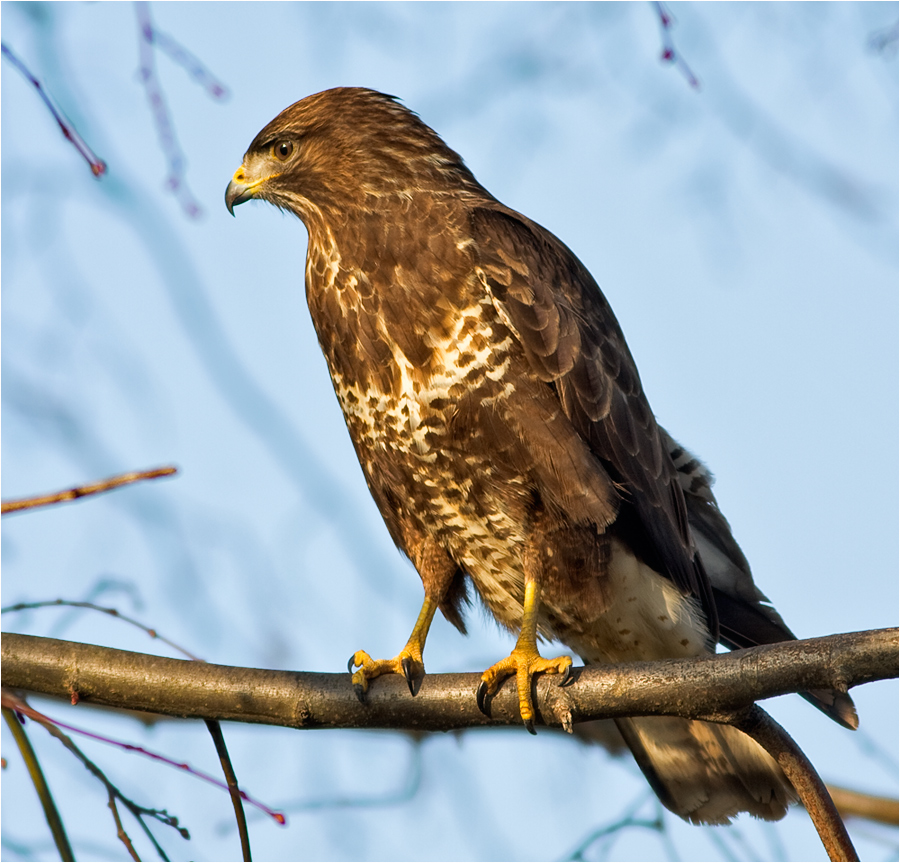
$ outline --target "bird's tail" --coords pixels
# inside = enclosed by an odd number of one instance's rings
[[[735,728],[708,722],[662,716],[616,719],[617,726],[649,783],[667,808],[692,823],[725,824],[740,812],[747,812],[756,817],[768,820],[778,820],[784,816],[790,803],[796,800],[796,795],[779,766],[755,741]]]

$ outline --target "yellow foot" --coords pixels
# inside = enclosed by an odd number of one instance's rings
[[[535,648],[517,646],[510,655],[484,672],[476,694],[479,709],[487,715],[486,699],[493,696],[498,690],[503,681],[512,674],[516,675],[520,714],[526,729],[534,735],[534,713],[531,695],[531,680],[534,674],[549,671],[564,675],[558,685],[564,686],[571,677],[572,658],[568,656],[562,656],[552,659],[543,659]]]
[[[348,663],[348,669],[352,674],[352,684],[359,700],[364,703],[370,680],[387,673],[402,674],[406,680],[411,694],[416,695],[417,684],[424,677],[425,671],[421,656],[421,651],[413,648],[408,644],[395,658],[386,660],[373,660],[366,652],[361,650],[354,653]],[[360,666],[358,670],[353,671],[355,666]]]

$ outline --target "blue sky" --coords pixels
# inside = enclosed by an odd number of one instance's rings
[[[618,315],[658,420],[717,474],[717,497],[764,590],[799,637],[880,627],[897,623],[897,48],[872,46],[897,21],[897,4],[673,4],[676,46],[702,84],[696,91],[674,67],[661,63],[659,25],[651,4],[437,3],[168,3],[148,7],[155,25],[195,55],[230,93],[217,101],[162,49],[153,58],[200,218],[190,218],[166,186],[167,162],[139,75],[139,33],[133,4],[2,4],[3,40],[27,63],[110,170],[96,181],[23,78],[4,61],[2,79],[3,497],[61,488],[129,469],[176,463],[180,478],[3,522],[3,602],[94,596],[137,616],[211,662],[338,672],[355,649],[391,656],[405,642],[421,601],[419,580],[394,549],[365,488],[306,310],[302,282],[306,235],[301,223],[262,204],[248,204],[229,217],[223,189],[257,131],[283,108],[310,93],[338,85],[364,85],[398,95],[457,150],[491,193],[556,233],[589,267]],[[412,740],[393,734],[293,732],[233,726],[225,729],[240,776],[252,793],[288,811],[289,829],[253,822],[257,859],[557,859],[643,798],[645,783],[632,763],[552,735],[511,731]],[[896,795],[897,689],[893,682],[856,689],[862,732],[846,733],[795,697],[767,703],[830,781]],[[224,798],[181,775],[98,746],[90,751],[144,803],[175,811],[195,836],[190,847],[162,833],[172,858],[222,859],[239,853]],[[742,820],[736,831],[702,831],[668,818],[667,838],[686,859],[825,858],[804,814],[794,811],[777,829]],[[39,740],[81,858],[121,856],[99,786]],[[433,672],[483,669],[509,651],[512,640],[476,611],[468,639],[439,620],[429,639],[425,667]],[[215,755],[201,728],[166,722],[152,728],[53,705],[54,712],[215,771]],[[159,646],[111,620],[53,611],[5,618],[3,627],[151,652]],[[54,858],[30,792],[8,793],[25,779],[15,761],[5,775],[3,859]],[[606,856],[664,860],[672,850],[653,831],[627,830]],[[863,856],[891,858],[896,847],[872,832],[855,834]],[[416,775],[421,779],[410,800],[392,800]]]

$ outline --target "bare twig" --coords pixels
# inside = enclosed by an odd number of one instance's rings
[[[473,696],[480,680],[480,673],[427,675],[416,698],[410,697],[402,676],[386,675],[372,682],[365,705],[358,702],[347,674],[324,674],[239,668],[158,657],[90,645],[10,633],[1,638],[4,684],[70,699],[73,693],[92,703],[177,716],[239,721],[303,728],[379,728],[422,731],[521,724],[514,684],[502,687],[491,703],[492,717],[482,715]],[[676,715],[691,718],[736,711],[759,699],[809,689],[840,689],[876,680],[897,678],[897,628],[775,644],[708,657],[575,669],[572,684],[560,689],[549,676],[537,679],[535,704],[540,722],[565,727],[584,720],[642,715]]]
[[[221,101],[226,100],[231,96],[227,86],[210,72],[199,59],[170,35],[162,31],[150,22],[149,40],[163,51],[176,63],[184,68],[188,73],[207,93],[211,98]],[[147,39],[147,33],[143,30],[143,34]],[[142,23],[150,19],[144,18]]]
[[[80,608],[92,610],[114,617],[140,629],[152,638],[158,640],[176,650],[190,660],[203,662],[203,660],[169,639],[159,634],[157,630],[121,613],[115,607],[103,607],[91,602],[58,599],[45,601],[27,602],[22,602],[0,609],[1,614],[51,607],[59,607]]]
[[[693,89],[699,90],[700,82],[675,47],[671,31],[675,22],[674,18],[666,6],[661,2],[653,2],[652,4],[659,20],[663,45],[661,59],[666,62],[675,65]]]
[[[220,723],[214,720],[206,720],[207,727],[213,739],[223,770],[235,812],[242,849],[243,860],[248,861],[252,860],[250,848],[248,828],[242,802],[241,793],[225,742]]]
[[[422,744],[424,736],[414,732],[408,732],[403,735],[411,741],[410,754],[410,761],[404,777],[397,787],[372,793],[325,795],[317,788],[314,796],[284,801],[283,812],[309,812],[336,809],[368,809],[390,807],[411,801],[420,790],[422,783]]]
[[[110,807],[116,824],[118,836],[134,859],[138,859],[130,839],[125,832],[114,801],[119,800],[134,816],[153,845],[158,855],[164,860],[169,860],[164,850],[144,820],[145,816],[151,818],[175,829],[186,840],[190,839],[189,831],[179,825],[177,817],[169,815],[166,810],[151,809],[140,805],[124,795],[107,777],[101,768],[85,755],[77,745],[61,729],[58,724],[45,715],[36,710],[4,688],[2,696],[4,710],[11,709],[18,713],[29,717],[38,723],[57,739],[103,784],[112,803]]]
[[[639,829],[650,830],[657,833],[664,845],[670,846],[670,841],[667,835],[662,806],[651,792],[642,794],[619,818],[592,831],[565,860],[572,861],[584,861],[589,850],[602,839],[605,840],[600,847],[593,852],[591,859],[610,859],[608,855],[613,842],[622,835],[626,829]],[[655,818],[640,817],[638,813],[652,797],[655,805]],[[673,860],[679,859],[673,847],[667,847],[668,857]]]
[[[212,98],[220,100],[228,96],[227,88],[208,71],[199,60],[171,37],[155,28],[150,15],[149,2],[135,2],[140,34],[140,63],[139,76],[150,104],[162,149],[168,164],[167,188],[176,196],[186,214],[193,219],[202,215],[202,208],[187,186],[185,157],[179,145],[155,66],[154,46],[158,46],[187,70],[193,79],[200,83]]]
[[[135,2],[135,8],[140,30],[140,64],[139,75],[152,111],[160,143],[168,164],[168,174],[165,186],[176,196],[184,211],[190,218],[198,218],[202,213],[202,208],[188,187],[186,181],[185,158],[178,142],[158,77],[156,73],[153,46],[154,31],[147,2]]]
[[[829,784],[828,789],[834,803],[843,818],[857,817],[892,826],[897,826],[900,821],[900,802],[895,798],[886,797],[869,794]]]
[[[43,808],[46,819],[61,859],[65,861],[74,861],[74,855],[57,808],[35,753],[17,715],[11,708],[4,706],[1,712],[13,735],[27,768]]]
[[[125,485],[145,480],[149,480],[173,475],[177,473],[177,468],[169,465],[161,468],[123,473],[106,479],[62,491],[39,496],[13,500],[3,502],[0,508],[0,513],[7,514],[24,510],[75,500],[85,496],[106,492]]]
[[[114,740],[95,733],[52,718],[32,708],[23,701],[4,685],[2,689],[2,706],[10,707],[20,714],[34,719],[42,724],[68,748],[81,758],[85,764],[108,788],[112,787],[99,769],[80,754],[72,741],[63,733],[62,729],[87,737],[93,740],[117,747],[126,751],[140,754],[153,760],[184,771],[195,777],[224,790],[229,790],[227,785],[214,777],[183,762],[177,762],[172,759],[143,747]],[[163,810],[149,810],[132,803],[117,791],[117,795],[137,817],[138,810],[178,829],[185,838],[190,838],[187,831],[179,827],[177,818],[170,816]],[[246,792],[238,790],[241,798],[265,813],[281,826],[287,824],[284,815],[250,796]]]
[[[98,158],[73,126],[56,106],[44,87],[19,58],[18,58],[4,42],[2,46],[2,53],[36,90],[57,123],[64,137],[69,140],[79,153],[87,162],[93,175],[99,179],[107,170],[107,165],[102,159]]]
[[[834,861],[859,861],[857,854],[844,824],[824,784],[811,763],[786,731],[757,705],[752,705],[744,710],[723,717],[710,716],[705,718],[726,723],[739,729],[758,742],[778,763],[798,794],[817,830],[830,859]]]
[[[108,789],[108,806],[112,813],[117,830],[117,836],[125,846],[134,861],[141,861],[134,846],[123,825],[116,801],[116,794],[110,789]]]

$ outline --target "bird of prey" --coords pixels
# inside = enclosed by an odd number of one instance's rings
[[[362,650],[352,656],[353,683],[360,694],[381,673],[403,673],[411,687],[425,673],[421,653],[436,610],[463,632],[469,584],[499,623],[519,636],[512,654],[484,672],[477,696],[481,708],[508,676],[516,676],[522,721],[533,732],[532,676],[543,671],[567,677],[572,657],[542,658],[537,639],[556,638],[589,664],[702,656],[720,641],[732,649],[794,638],[756,585],[712,494],[710,473],[656,423],[619,325],[597,284],[578,258],[553,234],[494,198],[436,133],[393,97],[363,88],[337,88],[307,97],[287,108],[257,134],[226,190],[227,209],[256,198],[297,215],[308,229],[305,288],[312,319],[369,489],[397,546],[411,559],[423,582],[425,599],[408,642],[395,658],[374,660]],[[619,730],[665,806],[694,823],[724,823],[741,811],[773,820],[782,817],[794,793],[774,760],[750,738],[730,727],[672,717],[617,719]],[[816,691],[805,696],[838,722],[855,728],[856,712],[846,692]]]

